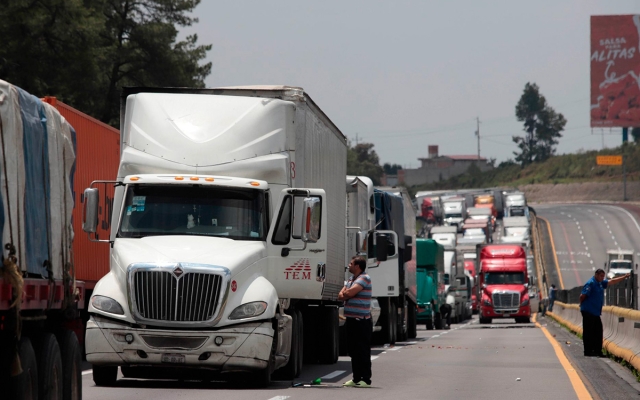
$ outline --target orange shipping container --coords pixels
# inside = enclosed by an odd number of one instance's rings
[[[73,214],[74,239],[73,244],[74,263],[76,274],[76,279],[86,281],[86,289],[92,289],[100,278],[109,272],[109,246],[104,243],[91,242],[82,229],[83,209],[83,197],[84,189],[89,187],[93,180],[115,180],[119,163],[120,149],[120,134],[118,130],[95,119],[57,100],[53,97],[46,97],[42,100],[53,105],[75,130],[76,134],[76,161],[74,181],[74,198],[75,204]],[[108,238],[111,219],[111,207],[113,203],[114,187],[110,187],[105,192],[101,185],[100,189],[104,198],[100,202],[110,206],[99,210],[98,234],[100,238]]]

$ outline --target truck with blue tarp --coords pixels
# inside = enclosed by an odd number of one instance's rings
[[[431,239],[422,239],[420,238],[416,240],[416,265],[417,287],[417,322],[425,324],[427,330],[438,329],[442,329],[442,319],[440,311],[440,307],[445,303],[446,298],[444,276],[444,246]]]
[[[394,247],[393,252],[389,248],[387,261],[381,261],[378,265],[368,269],[373,282],[372,297],[378,300],[381,312],[378,322],[379,329],[374,332],[374,342],[383,343],[392,343],[416,337],[416,310],[417,299],[415,257],[415,212],[408,192],[403,188],[375,188],[374,192],[376,231],[376,241],[381,235],[386,235],[388,244]]]

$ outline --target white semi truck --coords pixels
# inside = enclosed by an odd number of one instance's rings
[[[304,359],[313,362],[335,363],[338,359],[338,295],[345,279],[345,187],[347,143],[344,135],[301,88],[282,86],[265,86],[212,89],[130,89],[123,92],[121,107],[121,159],[115,182],[95,182],[85,193],[85,232],[94,233],[102,183],[115,185],[110,238],[92,237],[110,246],[110,272],[97,283],[90,301],[86,340],[87,360],[93,364],[93,379],[97,385],[113,385],[120,365],[125,376],[144,377],[164,375],[175,377],[185,368],[191,373],[250,372],[256,385],[268,385],[272,372],[281,368],[284,376],[292,378],[299,374]]]
[[[465,310],[467,299],[463,299],[464,295],[462,290],[458,292],[458,285],[465,280],[464,268],[458,268],[458,262],[456,250],[457,246],[457,227],[453,226],[433,227],[430,233],[430,237],[443,246],[444,250],[445,286],[447,293],[446,303],[452,307],[452,312],[451,317],[453,321],[460,321],[464,320]]]
[[[443,200],[444,220],[444,224],[449,226],[453,226],[457,227],[459,233],[462,229],[462,224],[466,217],[467,212],[466,209],[466,202],[464,198],[458,197],[454,197]]]
[[[607,261],[604,265],[607,272],[607,277],[610,279],[630,273],[633,269],[634,263],[633,259],[634,255],[634,250],[616,249],[609,249],[607,252]]]

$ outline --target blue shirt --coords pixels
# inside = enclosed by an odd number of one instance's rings
[[[602,282],[598,282],[595,277],[591,277],[585,284],[580,294],[587,296],[580,305],[580,310],[596,316],[600,316],[604,300],[604,289],[606,289],[608,285],[608,280],[603,280]]]
[[[363,318],[367,319],[370,318],[371,298],[372,288],[371,279],[369,275],[362,273],[357,278],[352,275],[346,285],[347,289],[351,288],[355,284],[361,285],[363,289],[352,298],[347,300],[344,307],[344,316],[348,318]]]
[[[549,289],[549,299],[551,300],[555,300],[556,298],[556,296],[557,288],[553,288],[553,287]]]

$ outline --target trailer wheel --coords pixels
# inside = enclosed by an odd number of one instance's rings
[[[29,338],[23,336],[18,345],[18,353],[23,373],[14,379],[15,385],[12,385],[16,392],[9,395],[22,396],[21,399],[28,400],[38,400],[38,369],[36,357],[34,349]]]
[[[412,301],[408,301],[408,307],[407,314],[408,312],[407,325],[407,335],[409,339],[413,339],[417,337],[417,314],[416,305]]]
[[[437,312],[434,315],[434,319],[433,324],[435,329],[440,330],[443,328],[442,319],[441,313]]]
[[[104,386],[108,387],[110,386],[114,386],[117,380],[118,366],[103,366],[93,365],[93,379],[96,386]]]
[[[58,335],[58,341],[60,345],[62,360],[63,386],[63,400],[82,400],[81,359],[82,359],[81,350],[78,339],[73,331],[65,330]]]
[[[44,333],[40,339],[38,349],[38,356],[39,400],[60,399],[63,397],[63,372],[61,355],[59,346],[54,335],[50,333]]]

